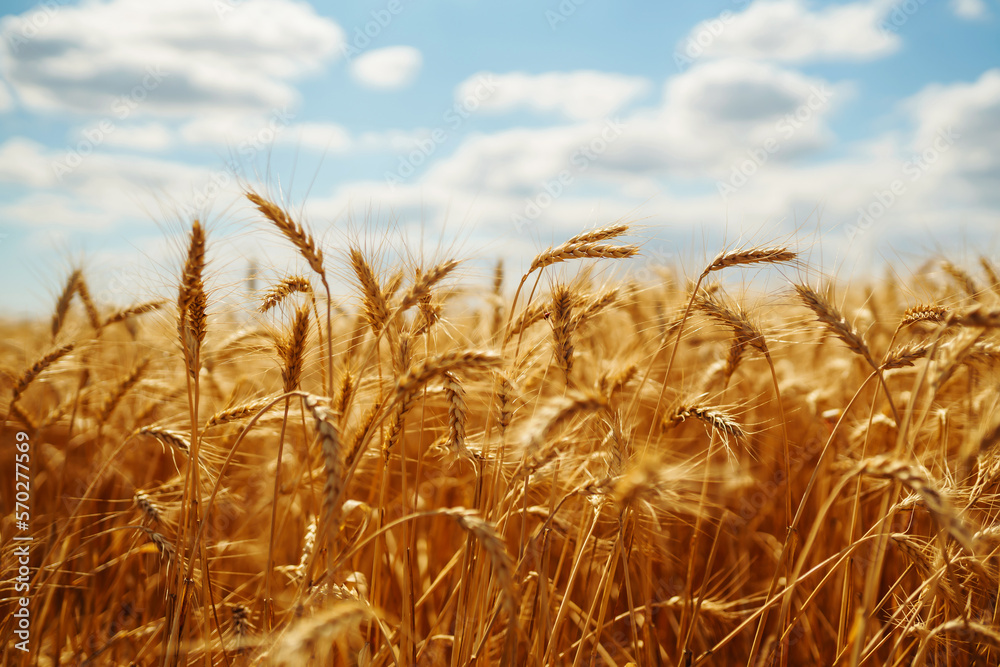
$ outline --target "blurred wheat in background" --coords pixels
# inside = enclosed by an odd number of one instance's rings
[[[5,439],[22,430],[33,442],[32,644],[28,655],[13,648],[14,579],[5,575],[0,600],[4,664],[400,665],[997,664],[1000,536],[994,506],[1000,475],[996,387],[1000,286],[989,261],[972,270],[945,262],[907,287],[888,279],[858,288],[798,280],[806,266],[794,246],[725,248],[692,280],[668,271],[652,282],[602,278],[601,267],[641,253],[624,223],[588,230],[537,255],[524,276],[508,276],[498,263],[489,289],[463,269],[462,257],[383,268],[363,246],[324,248],[290,212],[256,192],[246,192],[253,206],[299,253],[310,273],[280,277],[242,307],[264,314],[239,320],[218,305],[206,282],[212,238],[200,222],[191,223],[173,299],[142,302],[118,311],[93,300],[83,270],[70,273],[47,321],[3,325],[5,338],[31,344],[3,347]],[[780,292],[750,297],[715,280],[735,272],[751,288],[758,270],[782,271],[793,284]],[[334,294],[332,275],[349,276],[354,293]],[[4,541],[3,572],[16,568],[13,543]],[[13,458],[4,456],[0,468],[12,477]]]

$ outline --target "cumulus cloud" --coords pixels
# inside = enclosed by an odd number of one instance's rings
[[[520,72],[503,74],[480,73],[471,77],[458,86],[456,96],[461,99],[471,95],[485,77],[495,84],[495,90],[483,100],[480,108],[485,111],[502,112],[523,109],[557,114],[575,120],[600,118],[615,113],[646,92],[650,86],[646,78],[593,71],[576,71],[572,72],[551,72],[534,75]]]
[[[890,113],[914,126],[913,132],[890,132],[842,144],[831,154],[830,114],[851,95],[851,88],[761,62],[721,60],[704,63],[666,81],[661,103],[622,115],[620,131],[598,121],[580,121],[549,128],[515,128],[466,136],[453,152],[399,183],[368,181],[345,184],[317,203],[324,215],[334,215],[376,201],[402,216],[422,219],[451,210],[472,211],[478,234],[525,240],[525,236],[558,234],[637,211],[660,224],[721,230],[728,220],[822,219],[825,250],[857,256],[878,244],[916,238],[925,231],[952,229],[958,220],[972,230],[991,229],[1000,200],[995,188],[1000,172],[1000,70],[990,70],[973,82],[930,86]]]
[[[830,5],[813,10],[805,0],[758,0],[740,13],[725,11],[718,17],[699,23],[678,46],[675,55],[678,65],[685,65],[704,57],[739,57],[791,62],[830,60],[868,60],[898,51],[902,40],[895,34],[879,27],[887,8],[884,2],[858,2]]]
[[[196,214],[203,212],[219,192],[211,180],[217,173],[206,167],[195,166],[172,160],[104,151],[82,154],[74,148],[54,150],[22,137],[12,137],[0,145],[0,182],[29,186],[22,195],[0,205],[0,217],[14,225],[43,228],[77,226],[84,228],[100,216],[101,225],[108,226],[148,219],[159,211],[173,215],[187,207]],[[54,212],[74,210],[57,216]],[[75,153],[80,160],[70,159]],[[226,183],[235,183],[230,176]]]
[[[267,115],[244,115],[240,116],[208,115],[202,116],[183,124],[178,132],[184,141],[191,144],[216,145],[235,147],[245,145],[263,146],[271,144],[293,124],[296,114],[286,109],[279,109]]]
[[[343,126],[333,123],[305,122],[292,125],[278,136],[280,143],[294,146],[303,150],[322,152],[341,153],[350,149],[354,145],[351,135]]]
[[[727,206],[715,189],[714,180],[727,178],[733,167],[751,151],[764,156],[768,171],[793,174],[805,158],[817,159],[830,142],[829,115],[850,94],[850,88],[757,61],[721,60],[704,63],[666,81],[662,98],[656,105],[639,108],[610,119],[587,119],[541,128],[513,128],[466,136],[452,152],[409,175],[389,171],[385,181],[356,183],[341,188],[324,205],[324,214],[333,215],[370,200],[391,207],[393,211],[426,219],[428,211],[475,210],[483,229],[509,238],[529,228],[535,231],[578,228],[582,222],[602,222],[600,211],[617,218],[623,212],[643,208],[643,214],[669,210],[669,219],[688,224],[723,224]],[[753,204],[754,211],[788,201],[787,192],[775,187]],[[680,183],[695,184],[671,196],[668,189]],[[775,215],[770,207],[761,219]],[[643,204],[655,200],[656,206]]]
[[[139,150],[160,151],[167,149],[172,145],[173,135],[168,127],[160,123],[147,123],[143,124],[118,126],[108,134],[105,141],[110,146]]]
[[[0,80],[0,112],[9,111],[13,106],[13,99],[7,86]]]
[[[976,201],[1000,207],[1000,193],[995,186],[1000,179],[1000,69],[993,69],[984,73],[974,82],[929,86],[906,103],[917,125],[912,141],[906,146],[908,158],[928,173],[946,173],[950,175],[949,199],[956,201]]]
[[[735,160],[746,159],[748,151],[764,151],[768,162],[781,162],[817,152],[832,141],[827,119],[838,102],[848,95],[850,89],[765,63],[735,60],[720,60],[702,64],[668,80],[660,105],[640,109],[608,122],[595,119],[546,128],[516,128],[466,138],[451,155],[428,168],[424,181],[462,190],[479,187],[519,194],[534,192],[562,170],[619,181],[643,176],[689,178],[696,174],[718,177],[729,173]]]
[[[289,81],[320,68],[338,54],[345,35],[337,23],[316,14],[309,5],[291,0],[246,0],[235,6],[198,0],[177,0],[167,3],[150,3],[143,0],[94,0],[75,6],[61,6],[40,16],[36,11],[0,19],[0,71],[26,107],[35,110],[114,115],[121,119],[137,114],[186,115],[210,112],[257,112],[294,103],[298,94]]]
[[[367,51],[352,61],[350,70],[353,77],[364,86],[376,89],[390,90],[406,86],[415,79],[422,65],[422,55],[418,49],[408,46],[393,46]]]
[[[56,183],[55,173],[52,167],[51,158],[47,157],[45,147],[35,141],[22,137],[13,137],[0,144],[0,182],[4,182],[35,187],[46,187]]]

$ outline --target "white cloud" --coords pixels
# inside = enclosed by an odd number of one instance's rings
[[[863,60],[876,58],[896,51],[900,46],[900,37],[878,26],[887,8],[886,2],[834,4],[813,10],[805,0],[757,0],[741,13],[723,12],[720,16],[698,24],[677,47],[675,59],[680,67],[704,57],[723,57],[727,56],[793,62],[824,60]]]
[[[412,130],[390,130],[365,132],[357,137],[356,146],[360,149],[374,151],[395,151],[399,152],[411,150],[418,141],[427,139],[431,135],[431,130],[424,128]]]
[[[917,125],[912,141],[906,147],[906,155],[917,164],[927,164],[926,173],[948,173],[951,179],[949,200],[958,201],[977,201],[1000,207],[1000,191],[995,187],[1000,178],[1000,68],[984,72],[975,82],[929,86],[909,100],[905,106],[912,114]],[[946,148],[948,137],[952,137],[953,147]]]
[[[247,158],[261,151],[269,152],[275,145],[284,144],[311,151],[340,153],[349,150],[353,145],[352,136],[343,126],[333,123],[310,122],[294,123],[294,114],[274,114],[270,117],[250,116],[232,118],[221,116],[208,116],[188,122],[180,128],[180,135],[185,142],[192,144],[226,146],[242,157]]]
[[[104,225],[115,225],[160,214],[173,215],[185,205],[203,208],[211,204],[212,197],[199,196],[203,193],[218,194],[219,188],[211,187],[214,174],[210,169],[168,160],[101,151],[85,154],[77,153],[79,160],[71,160],[75,147],[55,151],[23,137],[12,137],[0,146],[0,181],[28,186],[22,195],[0,204],[0,217],[12,224],[44,228],[92,224],[98,215]],[[226,183],[234,185],[235,179],[228,177]]]
[[[273,111],[270,115],[204,115],[182,125],[179,131],[181,137],[186,143],[194,144],[227,146],[235,149],[241,153],[251,150],[261,150],[272,145],[294,122],[295,114],[285,109]]]
[[[320,68],[338,54],[345,35],[337,24],[317,14],[308,4],[287,0],[246,0],[237,5],[199,0],[176,0],[166,3],[150,3],[145,0],[92,0],[76,6],[60,6],[46,14],[41,28],[32,12],[0,19],[0,70],[25,106],[37,110],[113,115],[120,120],[135,114],[184,115],[208,112],[259,112],[295,103],[298,93],[288,82]]]
[[[495,90],[482,100],[480,107],[484,111],[503,112],[524,108],[544,112],[554,112],[571,119],[591,119],[604,117],[616,112],[648,90],[649,82],[645,78],[592,71],[575,71],[571,72],[552,72],[534,75],[520,72],[504,74],[480,73],[471,77],[458,86],[455,96],[461,99],[476,95],[475,90],[481,86],[484,77],[488,77]]]
[[[393,46],[368,51],[351,61],[351,75],[364,86],[377,89],[395,89],[405,86],[414,80],[422,65],[422,56],[420,51],[415,48],[407,46]]]
[[[8,111],[13,108],[13,100],[8,87],[3,81],[0,81],[0,112]]]
[[[987,6],[983,0],[951,0],[950,5],[954,13],[961,18],[971,20],[984,19],[988,14]]]
[[[56,183],[56,179],[51,158],[45,155],[45,148],[40,144],[32,140],[21,137],[11,137],[0,145],[0,181],[35,187],[46,187]]]
[[[352,147],[352,139],[350,134],[343,126],[333,123],[306,122],[293,125],[280,135],[280,141],[307,150],[338,153],[346,151]]]
[[[735,160],[747,158],[747,152],[771,149],[766,159],[778,163],[817,152],[831,141],[827,118],[849,89],[765,63],[735,60],[721,60],[704,63],[668,80],[661,105],[622,116],[620,130],[598,120],[541,128],[517,128],[467,137],[448,158],[436,162],[427,169],[423,182],[432,182],[448,189],[467,190],[478,188],[522,195],[535,192],[563,169],[577,174],[577,182],[585,175],[615,184],[645,175],[687,179],[696,175],[718,177],[729,173]],[[586,156],[599,153],[597,160]]]
[[[173,139],[173,135],[168,127],[159,123],[147,123],[145,124],[115,126],[114,130],[107,134],[105,141],[106,145],[137,150],[160,151],[170,147]]]
[[[724,230],[728,221],[773,221],[782,230],[819,218],[824,250],[856,259],[875,246],[926,243],[933,235],[954,234],[958,222],[972,234],[993,229],[1000,195],[995,186],[1000,173],[1000,69],[987,72],[974,82],[928,87],[895,112],[901,120],[913,120],[913,132],[889,131],[866,140],[841,143],[833,155],[828,116],[851,94],[851,86],[836,85],[764,63],[722,59],[701,64],[667,82],[662,103],[624,115],[621,135],[592,146],[604,127],[598,122],[577,122],[549,128],[515,128],[465,137],[454,151],[394,186],[377,180],[343,184],[326,198],[315,198],[316,214],[328,217],[352,210],[363,211],[373,202],[404,220],[435,220],[454,212],[475,229],[476,238],[521,243],[527,238],[554,239],[588,224],[635,213],[670,229]],[[745,170],[745,178],[723,199],[716,183],[729,183],[736,170]],[[593,159],[581,159],[581,147],[600,147]],[[775,150],[761,150],[773,138]],[[559,182],[559,173],[569,174],[567,182]]]
[[[17,200],[0,206],[0,213],[6,220],[23,222],[27,226],[44,228],[48,231],[57,228],[74,228],[91,232],[108,227],[112,220],[104,208],[85,205],[75,196],[59,193],[50,193],[34,192]]]
[[[795,175],[805,159],[816,159],[830,142],[829,115],[850,93],[850,88],[756,61],[722,60],[705,63],[667,81],[660,104],[623,114],[620,123],[595,119],[542,128],[514,128],[465,136],[452,152],[397,182],[369,181],[344,184],[327,198],[314,198],[313,215],[329,217],[366,209],[373,202],[403,220],[433,220],[455,214],[474,226],[477,237],[488,240],[537,238],[545,239],[636,211],[681,225],[705,225],[709,228],[725,224],[727,207],[716,191],[714,179],[727,177],[735,161],[746,158],[748,151],[765,152],[768,172]],[[786,210],[795,195],[764,179],[768,186],[750,206],[762,221]],[[842,178],[851,178],[851,170],[845,170]]]

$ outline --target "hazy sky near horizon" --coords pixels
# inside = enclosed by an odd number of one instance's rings
[[[405,244],[411,255],[505,256],[516,267],[540,249],[589,226],[636,219],[654,263],[715,253],[718,243],[796,235],[853,269],[871,268],[869,259],[937,249],[958,258],[997,254],[1000,199],[1000,3],[984,0],[815,2],[794,0],[673,3],[554,0],[481,3],[470,0],[381,0],[350,3],[289,0],[84,0],[4,3],[0,31],[0,273],[6,316],[46,313],[71,265],[82,261],[102,302],[123,304],[165,290],[179,261],[179,234],[195,215],[207,220],[217,276],[238,275],[252,257],[273,271],[301,270],[293,254],[239,196],[240,184],[253,183],[289,204],[334,254],[359,234],[369,248]]]

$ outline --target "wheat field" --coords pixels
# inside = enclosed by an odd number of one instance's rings
[[[83,270],[70,273],[45,322],[3,323],[3,480],[14,480],[14,434],[31,442],[31,650],[17,649],[13,495],[4,488],[1,660],[7,665],[996,665],[999,659],[1000,527],[994,506],[1000,473],[997,377],[1000,280],[988,259],[970,270],[938,259],[906,285],[890,279],[855,285],[799,279],[807,268],[796,248],[779,244],[724,248],[692,277],[667,271],[653,282],[603,278],[602,268],[641,254],[625,223],[590,229],[536,255],[525,275],[508,275],[498,263],[492,281],[465,273],[461,256],[424,265],[381,266],[362,246],[325,247],[281,205],[248,190],[261,230],[298,251],[302,269],[248,295],[239,325],[221,309],[206,284],[206,249],[214,242],[201,223],[192,222],[172,297],[117,310],[93,300]],[[752,298],[724,278],[735,276],[751,287],[758,271],[779,271],[789,287]],[[336,294],[337,277],[350,276],[351,294]]]

